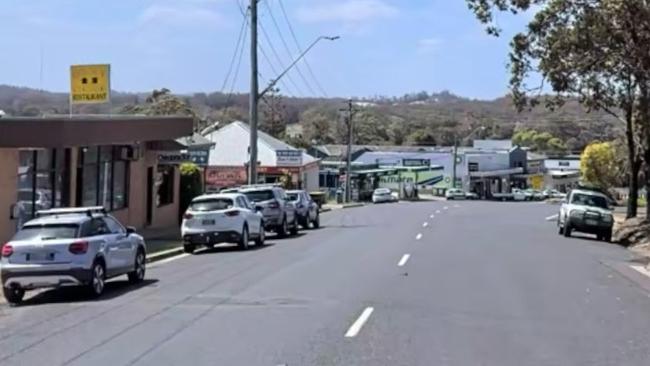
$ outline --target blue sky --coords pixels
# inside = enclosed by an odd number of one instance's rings
[[[68,91],[68,69],[70,64],[107,63],[112,64],[112,88],[123,91],[147,91],[164,86],[178,93],[221,90],[228,70],[243,19],[235,0],[4,0],[0,17],[0,45],[3,55],[0,59],[0,83],[62,91]],[[341,35],[340,41],[319,43],[309,55],[308,60],[320,84],[329,96],[401,95],[408,92],[449,90],[463,96],[484,99],[496,98],[507,92],[508,74],[506,68],[508,45],[511,34],[524,28],[526,17],[500,16],[499,24],[505,30],[501,38],[488,37],[466,6],[464,0],[282,0],[302,48],[320,35]],[[281,12],[279,0],[260,0],[260,20],[281,60],[276,59],[264,34],[260,33],[260,41],[277,72],[281,64],[288,65],[297,52]],[[297,96],[313,96],[320,93],[304,64],[299,64],[307,83],[294,71],[281,87],[284,93]],[[248,48],[233,90],[244,91],[248,88]],[[260,53],[261,85],[265,85],[274,73],[267,60]],[[287,52],[272,21],[271,14],[275,17],[292,53]]]

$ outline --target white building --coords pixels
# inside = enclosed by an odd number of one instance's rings
[[[319,187],[319,160],[300,150],[259,130],[258,135],[258,175],[259,183],[274,183],[279,182],[286,178],[290,178],[291,186],[309,191],[316,191]],[[206,182],[209,189],[218,189],[247,183],[247,168],[249,157],[249,148],[250,130],[248,125],[242,122],[234,122],[219,129],[208,132],[203,136],[215,144],[214,150],[211,151],[206,176]]]

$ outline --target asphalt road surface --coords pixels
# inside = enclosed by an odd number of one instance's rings
[[[186,256],[149,268],[145,285],[134,288],[121,279],[110,283],[105,297],[92,302],[70,289],[44,292],[18,308],[0,304],[0,365],[157,365],[243,365],[247,366],[306,365],[514,365],[650,365],[650,279],[629,268],[631,255],[621,248],[584,238],[566,239],[558,235],[553,222],[545,221],[558,207],[539,203],[430,202],[388,204],[324,213],[321,228],[292,239],[270,239],[265,247],[243,252],[228,247]]]

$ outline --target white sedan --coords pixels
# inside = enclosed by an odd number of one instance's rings
[[[227,242],[236,242],[242,250],[248,249],[251,239],[255,240],[256,245],[264,245],[265,233],[263,222],[263,214],[249,201],[245,195],[237,193],[228,193],[226,194],[212,194],[200,196],[193,200],[183,217],[181,230],[185,252],[193,253],[196,247],[200,245],[211,247],[217,244]]]
[[[372,202],[375,203],[379,203],[392,202],[396,201],[396,199],[392,194],[391,190],[387,188],[379,188],[374,190],[372,197]]]

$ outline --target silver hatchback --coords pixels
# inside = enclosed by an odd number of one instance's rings
[[[92,296],[99,296],[103,293],[106,279],[126,274],[132,283],[141,282],[145,277],[146,247],[144,240],[133,228],[125,227],[101,207],[86,207],[45,210],[37,212],[37,217],[24,225],[9,242],[1,247],[0,273],[4,295],[8,302],[16,304],[21,302],[26,290],[74,285],[85,287]]]

